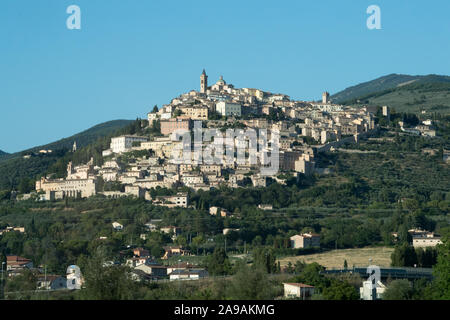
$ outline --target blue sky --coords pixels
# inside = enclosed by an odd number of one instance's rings
[[[13,152],[40,145],[66,137],[108,120],[143,118],[154,104],[161,106],[180,94],[199,87],[199,75],[205,67],[210,81],[215,82],[221,74],[226,81],[238,87],[255,87],[274,92],[285,93],[296,99],[319,99],[324,90],[334,93],[347,87],[391,73],[418,74],[450,74],[450,0],[394,0],[379,1],[351,0],[280,1],[250,0],[207,1],[99,0],[2,0],[0,8],[0,150]],[[73,3],[81,8],[81,30],[67,30],[66,25],[66,8]],[[380,6],[382,30],[370,30],[366,27],[367,7],[373,4]]]

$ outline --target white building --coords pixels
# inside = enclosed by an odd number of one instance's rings
[[[123,225],[117,222],[113,222],[112,225],[115,230],[120,231],[118,230],[123,230]]]
[[[149,231],[156,231],[158,227],[158,224],[162,222],[162,219],[153,219],[146,223],[145,226]]]
[[[241,116],[241,105],[236,103],[232,103],[223,101],[221,101],[216,103],[216,111],[223,116],[229,116],[233,115],[237,116]]]
[[[302,300],[306,300],[311,298],[311,297],[314,293],[314,287],[312,286],[301,283],[283,283],[284,287],[284,297],[289,298],[301,298]]]
[[[114,153],[118,153],[125,152],[132,148],[134,142],[146,142],[148,139],[145,137],[136,136],[130,135],[125,135],[123,136],[115,137],[111,139],[111,143],[110,148]]]
[[[208,273],[206,270],[202,269],[187,269],[185,270],[175,270],[171,272],[169,276],[170,280],[199,280],[197,279],[208,277]]]

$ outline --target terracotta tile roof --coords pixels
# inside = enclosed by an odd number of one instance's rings
[[[7,265],[11,266],[14,265],[24,265],[29,263],[32,261],[29,259],[18,256],[7,256]]]

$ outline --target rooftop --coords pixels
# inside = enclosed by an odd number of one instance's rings
[[[303,288],[314,288],[314,286],[309,285],[301,283],[282,283],[285,285],[289,285],[298,287]]]

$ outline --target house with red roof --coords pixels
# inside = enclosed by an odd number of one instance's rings
[[[314,286],[309,285],[301,283],[283,283],[284,287],[284,297],[287,298],[299,298],[303,300],[309,300],[314,293]]]
[[[7,264],[6,262],[7,267],[7,271],[15,271],[34,268],[33,267],[33,262],[29,259],[22,257],[14,255],[9,255],[11,256],[7,256]]]

